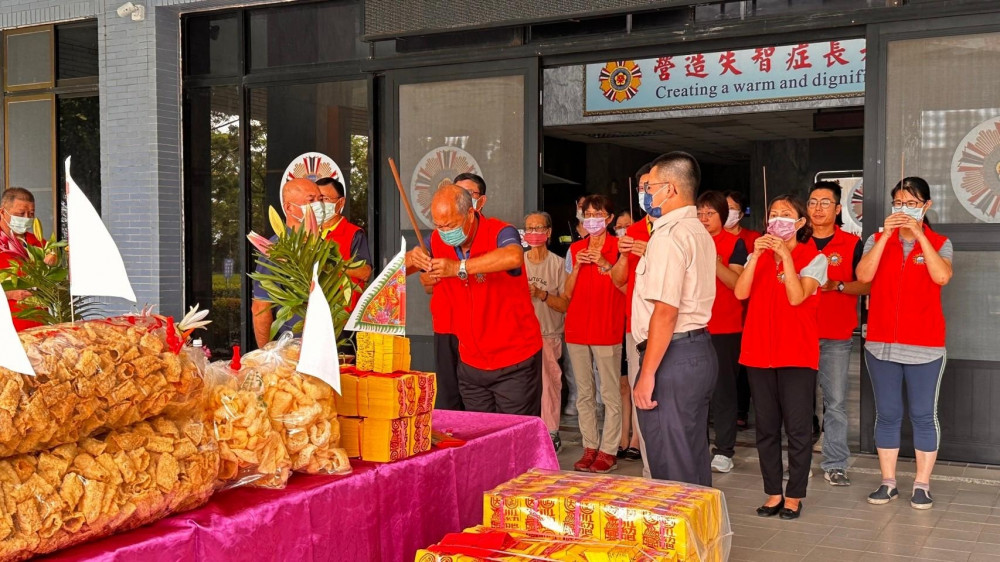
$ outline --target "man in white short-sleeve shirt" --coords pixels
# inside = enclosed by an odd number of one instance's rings
[[[649,206],[662,209],[661,217],[655,221],[650,241],[636,268],[636,285],[632,311],[632,332],[641,356],[640,372],[633,391],[639,425],[645,441],[651,476],[655,478],[711,486],[711,459],[707,438],[708,408],[718,375],[717,358],[707,327],[716,291],[715,278],[717,255],[713,240],[697,217],[695,202],[701,175],[697,161],[686,152],[671,152],[654,160],[644,196]]]

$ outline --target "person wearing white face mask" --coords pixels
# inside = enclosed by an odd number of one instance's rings
[[[32,232],[35,215],[35,201],[31,192],[23,188],[13,187],[4,191],[0,198],[0,231],[12,244],[30,245],[38,247],[42,247],[42,242],[35,237]],[[31,296],[31,292],[24,290],[5,290],[4,292],[13,313],[21,310],[17,303]],[[15,252],[0,250],[0,269],[7,269],[12,265],[20,263],[20,257]],[[13,317],[15,329],[19,331],[40,325],[39,323],[18,319]]]
[[[865,345],[865,360],[870,372],[876,407],[875,441],[883,480],[879,488],[867,497],[870,504],[885,504],[898,497],[895,468],[900,446],[900,434],[904,408],[903,384],[905,380],[908,412],[912,426],[916,463],[916,474],[910,505],[917,509],[929,509],[933,504],[929,484],[940,441],[940,429],[937,422],[937,398],[946,361],[946,328],[940,290],[953,276],[952,262],[953,248],[949,239],[931,229],[925,214],[932,207],[929,184],[920,177],[906,177],[892,189],[892,213],[886,218],[882,231],[868,238],[856,272],[859,282],[871,282],[867,339]]]
[[[818,324],[819,290],[827,281],[827,259],[816,247],[812,239],[812,226],[804,204],[793,196],[781,195],[770,203],[767,233],[758,239],[744,269],[734,285],[734,295],[741,300],[749,299],[741,346],[740,362],[748,367],[754,405],[758,455],[767,501],[757,509],[757,515],[763,517],[778,515],[783,519],[797,519],[801,513],[810,471],[813,404],[819,359],[819,332]],[[788,438],[789,478],[786,489],[782,491],[782,426]]]
[[[307,178],[295,178],[285,183],[281,189],[281,202],[287,228],[294,229],[302,228],[307,213],[316,214],[312,204],[320,202],[321,196],[318,186]],[[270,339],[270,328],[273,321],[273,312],[268,301],[268,295],[259,282],[253,281],[253,298],[251,306],[252,316],[255,338],[258,347],[263,347]],[[292,327],[301,319],[296,317],[289,320],[279,332],[292,331]],[[265,264],[261,263],[257,267],[256,271],[260,273],[268,271]],[[271,238],[272,241],[278,239],[276,235]]]
[[[314,209],[318,206],[322,209],[317,215],[317,220],[321,227],[323,236],[327,239],[336,242],[343,258],[365,262],[362,266],[346,270],[347,274],[358,287],[353,293],[351,304],[347,311],[352,311],[372,273],[372,261],[365,232],[359,227],[348,220],[342,215],[346,205],[345,190],[343,184],[334,177],[320,178],[316,183],[321,195],[320,200],[311,204]]]

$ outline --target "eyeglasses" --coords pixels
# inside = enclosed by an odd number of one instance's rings
[[[702,211],[704,212],[699,212],[698,211],[697,216],[699,219],[704,218],[709,218],[713,216],[718,215],[719,213],[715,211]]]
[[[639,185],[639,192],[646,193],[651,186],[655,186],[664,185],[671,182],[659,182],[651,183],[647,181]]]
[[[529,227],[525,228],[525,233],[545,233],[551,228],[547,226],[541,227]]]
[[[819,199],[821,200],[813,199],[809,199],[807,203],[808,208],[813,208],[818,207],[822,209],[827,209],[834,205],[835,205],[834,201],[827,199]]]
[[[912,200],[908,201],[896,200],[892,200],[892,207],[895,209],[900,209],[905,206],[910,209],[914,209],[923,205],[926,201]]]

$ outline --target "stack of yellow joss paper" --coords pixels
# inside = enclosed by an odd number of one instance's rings
[[[410,343],[408,338],[394,335],[365,332],[357,332],[357,350],[356,367],[361,371],[387,374],[399,372],[406,372],[410,370]]]
[[[570,538],[644,547],[658,556],[657,560],[713,562],[725,560],[728,556],[731,532],[724,496],[719,490],[680,483],[657,481],[639,478],[539,470],[534,469],[486,493],[484,497],[484,524],[495,529],[522,531],[536,537]]]
[[[417,552],[415,562],[479,562],[485,560],[499,562],[520,562],[557,560],[561,562],[662,562],[674,559],[668,555],[664,555],[639,546],[569,538],[538,537],[519,531],[502,531],[478,525],[461,533],[449,534],[439,543]]]
[[[436,381],[433,373],[407,372],[387,374],[368,372],[346,368],[341,375],[342,394],[337,397],[337,410],[340,415],[341,445],[350,457],[375,462],[391,462],[430,450],[431,442],[431,414],[436,394]]]

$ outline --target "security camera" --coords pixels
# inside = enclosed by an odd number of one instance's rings
[[[117,15],[123,18],[131,16],[132,21],[141,21],[144,19],[145,9],[143,5],[138,5],[132,2],[127,2],[117,9]]]

